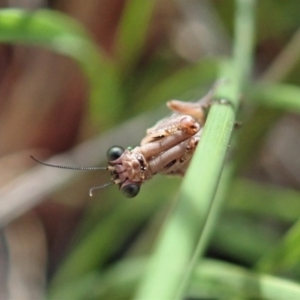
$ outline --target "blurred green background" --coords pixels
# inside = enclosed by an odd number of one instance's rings
[[[293,299],[300,299],[300,225],[298,221],[300,210],[300,100],[299,77],[300,40],[299,1],[263,1],[140,0],[80,1],[1,1],[0,18],[0,221],[1,228],[0,251],[0,299],[133,299],[145,272],[145,267],[157,244],[165,223],[172,210],[182,179],[158,175],[144,184],[139,195],[133,199],[124,198],[115,186],[106,187],[89,199],[88,190],[111,180],[106,172],[75,172],[36,166],[30,155],[44,160],[56,154],[51,163],[74,166],[93,165],[106,166],[106,150],[112,145],[136,146],[156,121],[169,114],[165,104],[169,99],[196,100],[202,97],[219,78],[224,59],[231,57],[236,40],[236,27],[248,22],[242,19],[238,26],[238,5],[257,4],[250,17],[255,21],[253,46],[250,36],[244,35],[245,45],[249,40],[251,52],[251,74],[242,87],[236,120],[241,122],[241,127],[233,132],[225,164],[225,171],[230,173],[216,197],[222,198],[215,218],[202,217],[209,231],[202,255],[193,262],[192,275],[185,288],[186,299]],[[180,256],[185,246],[180,237],[182,229],[178,226],[178,245],[163,257],[164,265]],[[164,278],[162,273],[161,285],[166,286],[170,278]],[[171,286],[176,296],[178,286]]]

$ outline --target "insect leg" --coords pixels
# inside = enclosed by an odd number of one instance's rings
[[[143,138],[141,142],[141,146],[145,146],[143,145],[154,142],[161,140],[165,140],[162,144],[167,144],[165,145],[159,145],[164,148],[161,151],[166,149],[171,146],[184,140],[195,134],[199,131],[200,127],[199,123],[192,117],[187,115],[184,116],[180,115],[174,115],[167,119],[163,120],[157,124],[153,127],[147,130],[147,134],[145,138]],[[175,136],[166,140],[164,139],[170,136]],[[146,156],[152,156],[152,154]],[[170,141],[173,140],[173,142]]]
[[[191,157],[197,145],[199,140],[199,136],[194,136],[189,139],[178,144],[159,155],[153,158],[149,162],[149,167],[152,173],[156,173],[176,175],[183,175],[185,170],[187,167]],[[184,169],[182,168],[184,165]]]
[[[164,151],[174,146],[196,134],[200,129],[200,125],[193,118],[189,116],[177,116],[178,120],[180,120],[176,122],[176,127],[170,129],[169,127],[162,129],[157,130],[146,136],[141,142],[140,151],[144,156],[145,158],[149,158],[155,156]]]
[[[209,91],[209,92],[196,102],[186,102],[178,100],[172,100],[167,102],[167,104],[168,108],[175,112],[182,114],[186,114],[191,116],[194,117],[203,127],[205,120],[206,114],[206,110],[214,103],[214,99],[213,97],[215,93],[216,89],[220,84],[224,82],[224,80],[218,80],[212,87]]]

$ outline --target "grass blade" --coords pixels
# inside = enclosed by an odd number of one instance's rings
[[[245,269],[229,263],[225,263],[217,260],[206,259],[197,264],[187,291],[187,296],[192,299],[272,299],[276,300],[287,299],[299,299],[300,295],[300,288],[299,284],[276,277],[267,275],[262,275]],[[106,271],[105,275],[97,279],[97,284],[91,293],[90,299],[131,299],[132,292],[136,283],[143,274],[146,266],[146,259],[142,258],[126,259]]]
[[[117,44],[117,52],[119,59],[119,61],[123,69],[123,71],[128,72],[128,68],[134,67],[136,62],[140,56],[139,55],[142,49],[142,47],[145,43],[146,35],[149,23],[156,1],[154,0],[146,0],[142,1],[136,0],[130,0],[126,2],[126,6],[120,23]]]
[[[86,31],[80,24],[70,17],[61,13],[49,10],[37,10],[33,12],[27,11],[20,9],[2,9],[0,12],[0,42],[12,43],[15,44],[20,43],[30,45],[45,47],[55,52],[69,57],[73,59],[77,62],[88,79],[90,86],[91,110],[95,116],[105,124],[112,123],[118,109],[117,105],[110,105],[112,100],[118,103],[120,86],[118,78],[113,65],[104,55],[101,50],[92,40]],[[101,108],[105,106],[105,115]]]
[[[211,209],[223,166],[234,122],[235,116],[233,107],[237,104],[242,85],[248,80],[250,66],[252,62],[251,58],[252,48],[254,1],[247,1],[237,1],[238,11],[242,16],[237,17],[236,26],[236,42],[233,63],[225,63],[221,69],[219,77],[229,79],[227,83],[220,86],[215,94],[217,98],[229,99],[233,106],[229,105],[215,105],[211,108],[200,143],[180,189],[177,202],[160,235],[155,251],[136,295],[136,299],[182,299],[186,285],[194,267],[187,267],[193,254],[197,256],[202,253],[195,253],[197,243],[200,239],[209,214],[215,213]],[[245,35],[249,38],[250,42],[244,43]],[[197,247],[198,251],[203,249],[205,245]],[[250,22],[244,21],[249,18]],[[181,284],[184,277],[183,286]]]

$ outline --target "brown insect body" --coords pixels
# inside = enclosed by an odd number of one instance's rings
[[[108,168],[111,172],[113,182],[119,185],[120,189],[129,197],[133,197],[138,193],[140,185],[157,173],[163,174],[183,176],[189,164],[200,138],[205,120],[205,108],[209,107],[211,100],[210,93],[197,102],[185,102],[176,100],[168,101],[167,106],[172,110],[176,112],[169,117],[165,118],[152,127],[147,130],[147,134],[142,140],[140,145],[131,150],[125,150],[117,159],[108,161]],[[128,186],[129,188],[129,194],[125,193]]]

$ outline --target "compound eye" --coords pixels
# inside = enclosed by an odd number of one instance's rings
[[[107,157],[108,161],[113,161],[121,157],[125,150],[123,150],[125,149],[119,146],[114,146],[110,148],[107,152]]]
[[[122,194],[129,198],[133,198],[134,197],[138,194],[140,189],[140,185],[136,184],[128,184],[121,188],[121,190]]]

